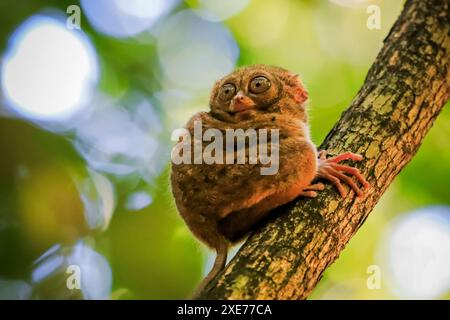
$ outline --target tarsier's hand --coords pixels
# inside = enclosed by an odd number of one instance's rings
[[[339,164],[339,162],[350,159],[356,161],[360,161],[364,158],[360,155],[349,152],[346,152],[336,156],[326,159],[327,151],[323,150],[319,152],[319,164],[317,178],[322,178],[331,181],[335,185],[342,197],[345,197],[345,191],[341,181],[343,181],[351,187],[356,193],[358,197],[363,195],[364,192],[361,189],[352,178],[344,174],[345,173],[352,175],[362,184],[365,189],[369,188],[369,183],[365,179],[358,169],[350,166]]]

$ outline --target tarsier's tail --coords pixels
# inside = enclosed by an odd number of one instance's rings
[[[209,282],[215,278],[224,268],[226,263],[227,258],[228,246],[226,242],[221,242],[216,248],[216,256],[213,267],[208,274],[198,286],[191,297],[192,300],[198,298],[200,294]]]

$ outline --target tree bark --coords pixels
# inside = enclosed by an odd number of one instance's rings
[[[428,131],[449,97],[450,91],[450,0],[409,0],[384,42],[383,47],[369,71],[364,83],[351,105],[343,114],[320,147],[332,154],[350,151],[364,155],[365,161],[355,164],[367,178],[371,186],[364,197],[358,199],[351,190],[343,200],[330,184],[316,199],[301,198],[276,210],[248,239],[223,272],[204,289],[198,299],[305,299],[315,287],[325,269],[336,259],[346,244],[363,223],[390,183],[415,154]]]

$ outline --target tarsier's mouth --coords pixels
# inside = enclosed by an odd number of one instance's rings
[[[239,94],[235,96],[231,102],[230,109],[231,113],[238,113],[247,111],[255,108],[256,105],[252,99],[244,95]]]
[[[249,108],[235,109],[230,113],[234,114],[242,113],[250,111],[254,109],[254,107],[247,107]]]

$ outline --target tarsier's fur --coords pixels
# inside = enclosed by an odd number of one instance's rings
[[[279,168],[275,175],[260,175],[261,164],[186,164],[172,165],[171,184],[178,210],[193,234],[204,243],[217,251],[217,258],[213,269],[201,285],[200,290],[224,267],[228,247],[246,235],[254,225],[267,215],[271,210],[292,200],[301,195],[309,195],[305,192],[318,174],[319,163],[317,149],[310,139],[305,104],[307,93],[298,76],[281,68],[263,65],[255,65],[238,69],[217,82],[212,91],[210,103],[211,111],[199,113],[193,116],[186,126],[193,137],[193,122],[200,120],[204,129],[215,128],[223,131],[227,129],[279,129]],[[218,94],[221,87],[228,82],[235,83],[237,91],[241,91],[255,103],[255,107],[250,111],[242,113],[229,113],[230,101],[224,102],[219,99]],[[271,81],[271,88],[262,94],[253,94],[248,91],[249,83],[254,77],[263,75]]]

